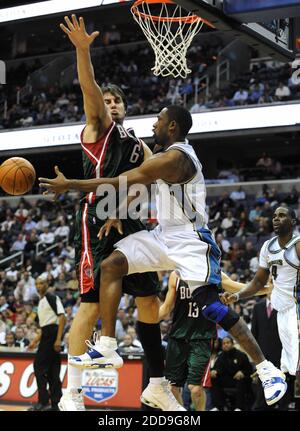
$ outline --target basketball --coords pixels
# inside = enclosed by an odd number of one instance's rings
[[[31,190],[35,181],[36,175],[35,170],[32,164],[27,160],[23,158],[19,157],[12,157],[3,162],[0,168],[0,185],[5,192],[11,195],[22,195],[26,193]]]

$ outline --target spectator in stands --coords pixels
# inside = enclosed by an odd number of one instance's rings
[[[227,211],[226,216],[222,221],[221,225],[221,229],[223,229],[223,234],[227,237],[232,237],[235,235],[236,229],[236,220],[233,216],[232,212],[231,211]]]
[[[248,218],[247,213],[244,211],[242,211],[237,221],[237,231],[236,235],[239,236],[244,236],[254,231],[254,229],[253,225]]]
[[[49,262],[47,262],[46,266],[45,271],[40,274],[39,277],[40,278],[44,280],[45,280],[49,277],[47,276],[50,275],[55,278],[59,277],[57,271],[53,269],[53,265]]]
[[[285,197],[284,202],[289,206],[297,205],[299,198],[299,194],[295,186],[294,185],[290,193]]]
[[[130,333],[126,332],[126,333],[122,342],[118,345],[118,349],[123,353],[139,353],[143,352],[143,350],[140,344],[135,339],[134,341]]]
[[[24,351],[25,349],[29,344],[29,340],[26,338],[25,337],[24,331],[22,327],[17,327],[15,331],[15,345],[16,347],[20,347],[20,349]]]
[[[65,257],[60,257],[59,256],[57,265],[55,269],[59,277],[59,274],[63,273],[61,272],[67,273],[71,270],[71,266],[67,261]]]
[[[222,353],[217,358],[214,366],[211,371],[212,393],[212,402],[215,407],[214,410],[224,410],[226,389],[234,389],[233,395],[234,397],[234,410],[247,410],[246,396],[251,390],[251,381],[252,367],[246,354],[235,348],[231,337],[224,337],[222,341]]]
[[[26,222],[24,224],[24,231],[26,232],[30,232],[31,230],[36,228],[37,223],[32,219],[32,216],[28,216]]]
[[[250,260],[249,264],[249,268],[252,274],[255,274],[259,267],[259,251],[258,251],[256,256],[252,257]]]
[[[6,216],[6,220],[1,223],[1,231],[4,232],[9,232],[12,228],[12,227],[16,222],[16,218],[12,216],[8,215]]]
[[[36,229],[39,231],[44,231],[45,228],[49,228],[50,224],[50,223],[47,219],[47,218],[46,214],[42,214],[42,215],[41,219],[37,222]]]
[[[129,326],[126,332],[126,333],[131,335],[133,342],[142,349],[142,345],[140,341],[137,339],[137,335],[136,330],[134,326]],[[135,325],[135,322],[134,323]]]
[[[55,289],[55,293],[62,299],[65,297],[67,285],[66,284],[66,279],[65,272],[60,272],[58,278],[55,282],[54,285]]]
[[[253,242],[249,241],[247,241],[245,245],[244,257],[248,263],[250,260],[251,259],[256,256],[256,250],[254,249]]]
[[[53,233],[49,231],[49,228],[47,227],[45,227],[42,234],[39,237],[40,241],[47,246],[49,246],[53,244],[55,239],[55,237]]]
[[[22,223],[24,223],[27,218],[29,212],[28,211],[25,207],[25,205],[22,201],[21,203],[20,201],[18,209],[15,211],[15,215],[18,220]]]
[[[265,218],[266,219],[270,219],[272,217],[273,211],[273,210],[269,201],[267,200],[264,204],[262,208],[261,217]]]
[[[270,90],[266,89],[264,94],[262,94],[259,98],[257,103],[259,104],[263,104],[272,103],[274,102],[274,98],[272,96],[270,92]]]
[[[193,113],[198,113],[207,110],[207,105],[206,107],[205,100],[203,98],[199,98],[198,102],[197,102],[191,107],[190,111],[193,115]]]
[[[240,87],[238,91],[236,91],[233,97],[233,100],[236,105],[242,105],[246,104],[247,99],[249,94],[247,90],[242,87]]]
[[[272,158],[267,155],[268,154],[264,152],[260,158],[258,160],[256,164],[257,167],[260,167],[264,169],[269,172],[272,168],[274,163]]]
[[[8,331],[6,334],[5,338],[5,342],[4,346],[9,347],[16,347],[15,344],[15,335],[12,331]]]
[[[14,261],[12,261],[10,267],[6,273],[7,279],[12,282],[17,282],[19,273],[18,269],[17,271],[16,262]]]
[[[26,315],[26,320],[28,317],[35,321],[37,317],[37,312],[33,310],[33,303],[31,302],[24,302],[24,311]]]
[[[257,82],[252,88],[250,92],[249,98],[249,102],[253,104],[257,104],[259,100],[263,95],[263,90]]]
[[[284,85],[284,83],[282,82],[280,82],[275,92],[275,96],[276,100],[280,101],[284,101],[289,99],[291,95],[291,92],[288,86]]]
[[[223,253],[228,253],[231,245],[230,246],[230,242],[226,239],[224,238],[222,234],[217,234],[216,238],[216,242],[220,249],[223,255]]]
[[[54,233],[56,242],[61,240],[69,237],[70,229],[68,225],[67,227],[65,220],[63,220],[60,222],[60,226],[58,227],[57,228]]]
[[[237,190],[233,190],[230,195],[230,198],[235,201],[245,200],[246,198],[246,194],[241,185]]]
[[[76,271],[74,269],[71,273],[71,278],[67,283],[67,288],[76,291],[78,288],[78,280],[76,275]]]
[[[13,244],[10,249],[11,252],[15,252],[22,251],[24,250],[26,245],[26,241],[23,236],[24,235],[20,233],[17,238],[17,239]]]
[[[31,233],[29,238],[25,246],[24,251],[26,257],[31,257],[29,256],[35,255],[36,251],[36,245],[39,241],[36,230],[34,229]]]
[[[29,301],[30,301],[37,296],[37,291],[35,285],[35,281],[33,277],[32,277],[26,270],[21,278],[21,279],[17,284],[17,286],[14,291],[15,298],[18,300],[22,299],[24,302]]]

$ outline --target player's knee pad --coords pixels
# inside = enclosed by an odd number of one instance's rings
[[[239,315],[233,310],[229,307],[223,304],[219,299],[217,286],[211,285],[203,286],[195,290],[192,295],[193,300],[195,301],[201,310],[204,317],[209,320],[219,324],[221,327],[227,331],[231,329],[235,325],[239,319]]]

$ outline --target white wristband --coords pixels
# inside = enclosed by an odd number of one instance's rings
[[[240,297],[240,294],[239,293],[235,293],[236,298],[236,302],[239,301]]]

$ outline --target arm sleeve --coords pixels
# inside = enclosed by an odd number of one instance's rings
[[[268,242],[270,241],[266,241],[263,245],[260,252],[259,261],[259,266],[265,269],[269,269],[267,257],[268,253],[267,250]]]

